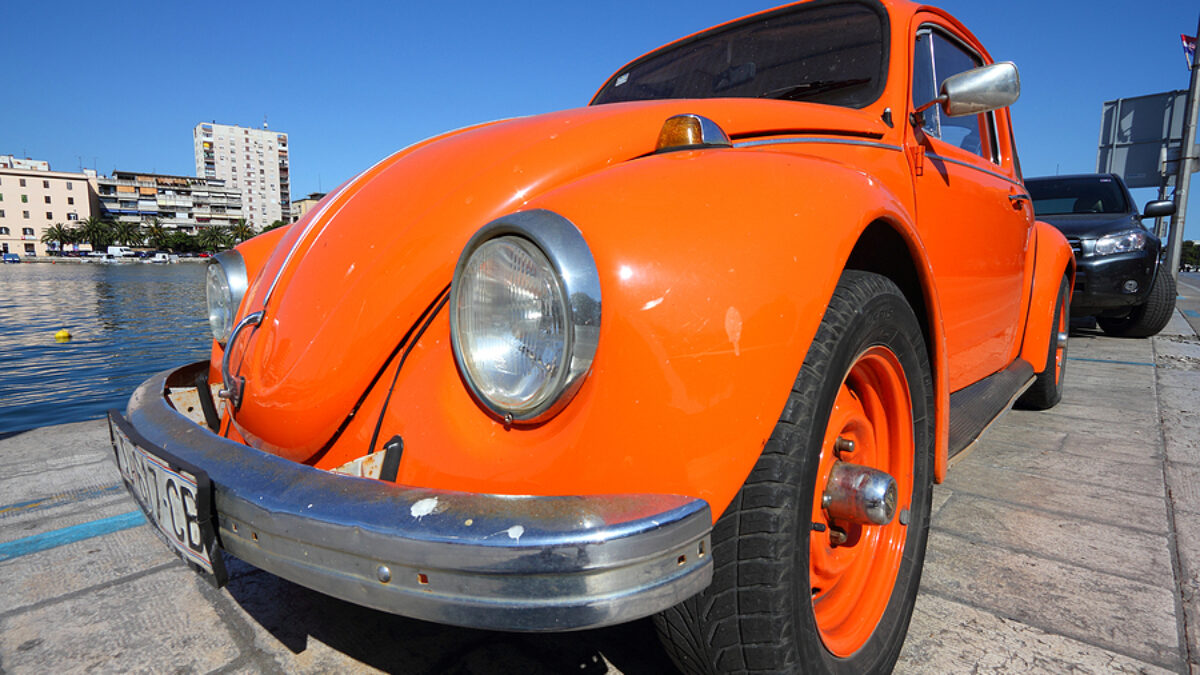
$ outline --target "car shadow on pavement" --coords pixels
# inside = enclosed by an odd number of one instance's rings
[[[225,589],[251,622],[253,649],[279,663],[285,672],[351,670],[353,661],[387,672],[471,675],[518,673],[533,675],[570,672],[586,674],[608,672],[609,664],[626,675],[645,675],[676,672],[657,639],[652,622],[647,619],[607,628],[567,633],[528,634],[478,630],[448,626],[402,617],[352,604],[303,587],[225,555],[231,579]],[[333,652],[316,647],[314,641]]]

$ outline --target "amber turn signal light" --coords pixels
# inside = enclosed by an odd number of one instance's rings
[[[700,115],[690,114],[682,114],[670,117],[663,124],[657,141],[656,152],[707,147],[731,147],[731,142],[727,134],[713,121]]]

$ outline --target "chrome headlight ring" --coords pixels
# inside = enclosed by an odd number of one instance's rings
[[[240,253],[233,249],[216,254],[207,264],[206,275],[206,296],[209,323],[214,339],[224,347],[234,327],[234,320],[248,286],[248,278],[245,263]]]
[[[598,344],[601,315],[601,295],[598,268],[580,231],[568,219],[548,210],[532,210],[505,215],[482,227],[466,244],[457,263],[450,293],[451,342],[457,365],[474,397],[505,422],[536,423],[554,416],[572,399],[590,370]]]

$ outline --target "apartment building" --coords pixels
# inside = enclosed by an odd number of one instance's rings
[[[114,171],[112,176],[97,178],[97,189],[102,219],[120,222],[134,222],[144,225],[154,221],[166,228],[193,233],[199,228],[214,225],[231,226],[244,216],[241,190],[225,186],[224,181],[217,179],[120,171]]]
[[[12,156],[0,156],[10,161],[0,163],[0,253],[14,253],[27,257],[47,255],[48,247],[41,240],[46,228],[57,224],[67,226],[88,218],[97,212],[98,206],[94,184],[95,172],[75,173],[51,171],[48,163],[40,160],[13,160]]]
[[[241,191],[244,217],[257,231],[277,220],[290,222],[290,196],[288,134],[267,129],[265,122],[262,129],[249,128],[215,123],[198,123],[193,130],[196,175],[203,178],[223,180],[226,186]]]
[[[291,215],[290,222],[297,222],[321,200],[327,194],[322,192],[310,193],[307,197],[293,201],[291,205]]]

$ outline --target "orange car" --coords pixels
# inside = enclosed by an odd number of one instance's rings
[[[654,615],[674,661],[690,672],[760,669],[865,672],[890,669],[900,651],[917,591],[930,518],[931,485],[1013,400],[1049,408],[1061,395],[1073,253],[1056,229],[1036,222],[1020,174],[1008,109],[1020,92],[1016,67],[994,62],[970,32],[941,10],[893,0],[828,0],[791,5],[722,25],[661,48],[618,70],[585,108],[462,129],[406,148],[346,182],[301,221],[218,255],[208,268],[209,313],[215,340],[211,360],[154,376],[110,419],[118,462],[134,494],[179,554],[220,584],[223,551],[310,588],[389,612],[462,626],[528,631],[579,630]]]

